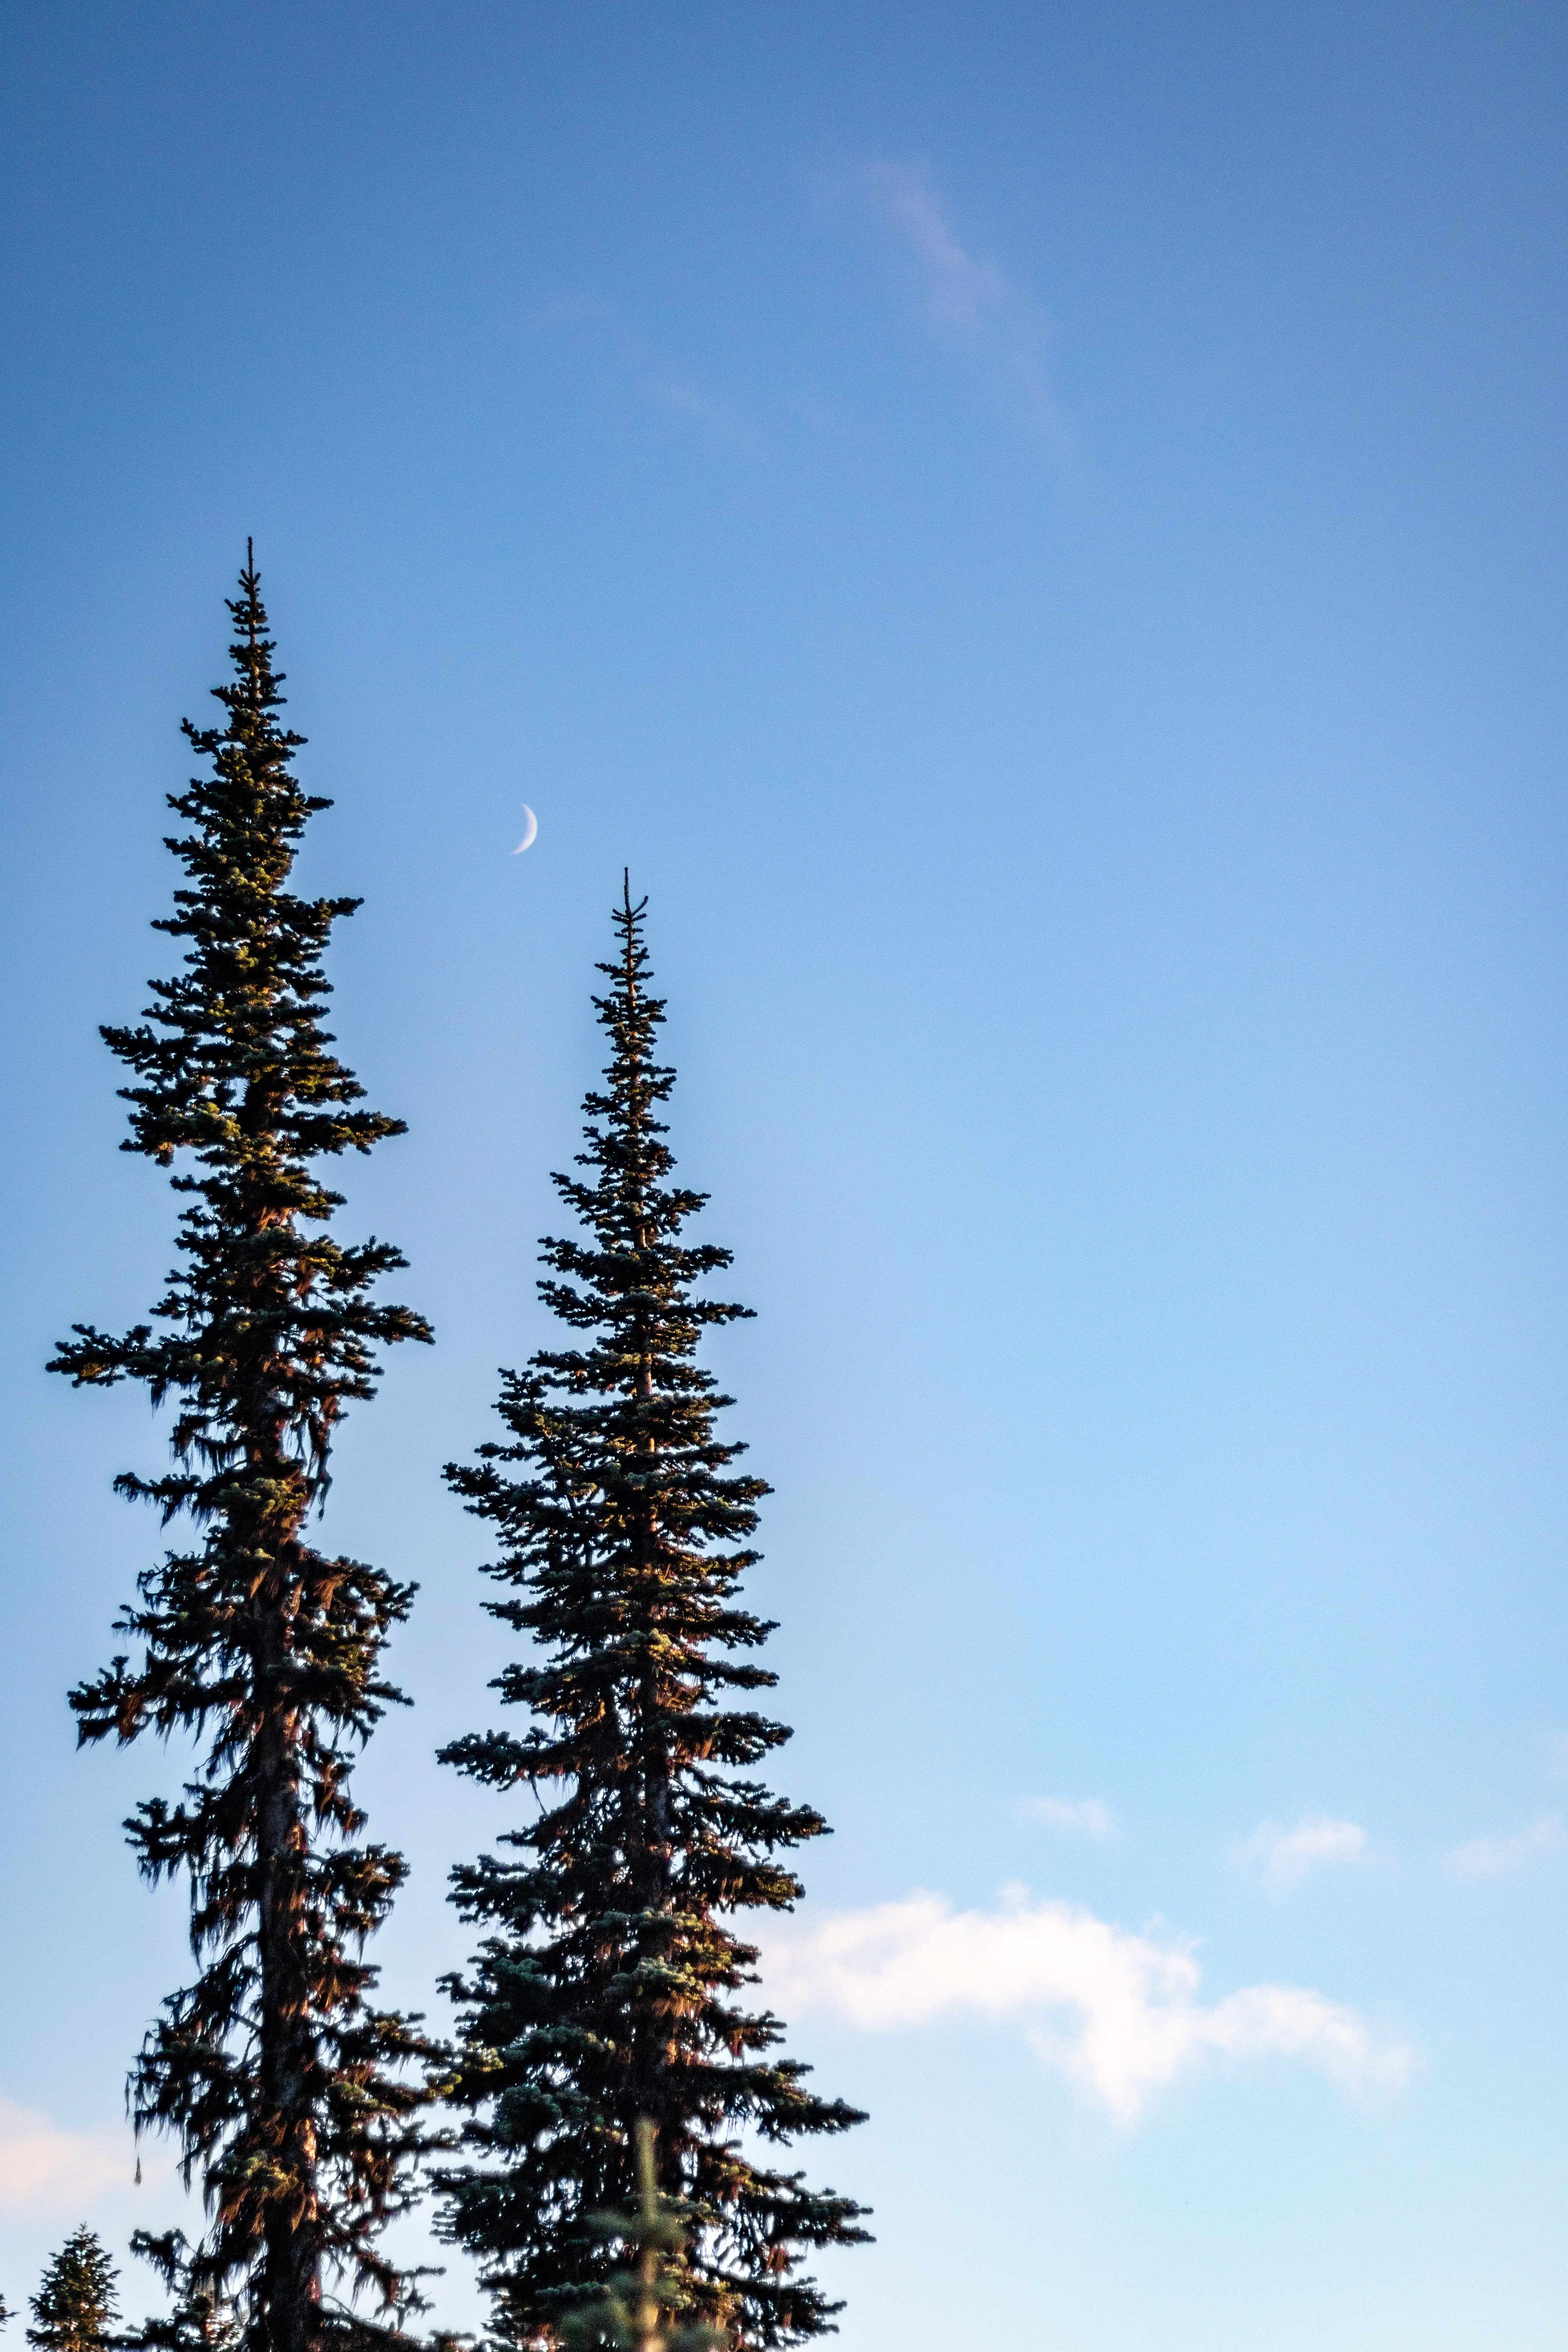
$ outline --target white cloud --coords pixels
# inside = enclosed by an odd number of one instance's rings
[[[673,364],[608,304],[586,298],[564,298],[552,301],[533,314],[532,322],[540,330],[564,329],[581,331],[612,356],[619,370],[635,383],[642,397],[742,449],[754,451],[757,436],[731,403],[706,389],[691,374]]]
[[[755,448],[755,436],[730,402],[711,395],[687,376],[650,376],[644,386],[648,397],[660,406],[749,452]]]
[[[107,2189],[131,2187],[134,2162],[129,2130],[99,2129],[79,2134],[66,2130],[43,2113],[26,2108],[0,2095],[0,2212],[82,2210]]]
[[[1535,1861],[1561,1853],[1568,1847],[1568,1833],[1561,1814],[1552,1812],[1515,1832],[1478,1839],[1454,1848],[1446,1858],[1451,1870],[1464,1878],[1488,1878],[1509,1874]]]
[[[1307,1818],[1290,1831],[1267,1821],[1236,1850],[1237,1860],[1256,1869],[1273,1891],[1283,1892],[1300,1884],[1311,1871],[1323,1865],[1358,1861],[1365,1856],[1367,1833],[1357,1822],[1320,1816]]]
[[[1016,1810],[1020,1818],[1055,1830],[1105,1839],[1116,1838],[1121,1835],[1121,1824],[1111,1805],[1100,1799],[1071,1799],[1049,1796],[1030,1796],[1018,1800]]]
[[[978,333],[1019,299],[995,264],[976,259],[964,248],[945,215],[931,183],[930,169],[925,163],[882,162],[866,165],[861,177],[873,208],[882,221],[895,230],[918,265],[928,318],[932,326],[961,333]]]
[[[970,252],[958,236],[932,184],[929,166],[923,163],[883,161],[864,165],[857,184],[861,199],[893,242],[910,278],[921,317],[933,332],[984,353],[999,363],[1036,422],[1060,437],[1064,424],[1050,390],[1045,359],[1050,325],[1041,307],[995,264]]]
[[[867,2031],[892,2031],[968,2015],[1021,2026],[1037,2054],[1124,2125],[1136,2121],[1150,2095],[1211,2055],[1242,2059],[1285,2055],[1316,2064],[1347,2092],[1397,2086],[1409,2071],[1409,2052],[1377,2041],[1358,2013],[1307,1989],[1258,1984],[1206,2006],[1197,1998],[1201,1975],[1189,1945],[1125,1932],[1082,1908],[1012,1889],[995,1912],[955,1912],[946,1899],[930,1893],[833,1917],[809,1933],[782,1929],[767,1948],[765,1973],[769,1994],[787,2013],[816,2007],[835,2011]]]

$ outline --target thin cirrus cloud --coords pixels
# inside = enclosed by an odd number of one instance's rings
[[[1514,1832],[1476,1839],[1452,1849],[1447,1857],[1448,1867],[1457,1876],[1475,1880],[1509,1876],[1536,1862],[1557,1856],[1568,1849],[1568,1831],[1560,1813],[1551,1812]]]
[[[616,373],[633,386],[640,398],[742,451],[754,454],[757,437],[752,427],[730,401],[702,385],[689,372],[673,362],[607,303],[586,298],[561,298],[543,306],[532,314],[529,322],[535,331],[563,331],[578,334],[609,361]]]
[[[1047,362],[1050,322],[1038,302],[994,261],[977,256],[962,240],[924,162],[878,161],[864,165],[850,184],[853,194],[879,228],[896,257],[921,320],[932,333],[984,360],[1001,373],[1032,421],[1061,446],[1068,438],[1064,420],[1051,388]]]
[[[105,2128],[80,2133],[65,2129],[42,2112],[26,2108],[0,2094],[0,2213],[77,2211],[93,2204],[104,2192],[132,2186],[132,2160],[125,2132]]]
[[[1121,1823],[1111,1805],[1100,1799],[1072,1799],[1055,1796],[1029,1796],[1019,1799],[1015,1809],[1018,1818],[1058,1832],[1102,1839],[1114,1839],[1121,1835]]]
[[[1238,1861],[1258,1873],[1273,1892],[1288,1892],[1321,1867],[1354,1863],[1364,1858],[1368,1844],[1366,1830],[1353,1822],[1322,1816],[1307,1818],[1291,1830],[1266,1822],[1235,1851]]]
[[[781,1928],[769,1940],[763,1968],[770,1998],[790,2012],[826,2010],[867,2031],[888,2032],[974,2017],[1020,2028],[1037,2056],[1121,2126],[1136,2122],[1152,2095],[1208,2060],[1293,2059],[1316,2066],[1346,2093],[1398,2088],[1410,2071],[1412,2053],[1377,2038],[1359,2013],[1304,1987],[1260,1983],[1206,2004],[1199,1998],[1200,1972],[1188,1945],[1121,1930],[1081,1907],[1012,1889],[996,1910],[956,1912],[943,1897],[929,1893],[836,1916],[809,1932]]]

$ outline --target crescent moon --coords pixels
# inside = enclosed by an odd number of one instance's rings
[[[527,803],[522,803],[526,824],[523,836],[512,855],[519,855],[529,849],[537,836],[538,822],[535,814]]]

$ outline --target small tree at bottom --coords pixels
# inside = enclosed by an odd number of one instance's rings
[[[635,2127],[638,2195],[635,2212],[593,2216],[591,2229],[605,2242],[620,2241],[634,2258],[631,2267],[611,2274],[600,2300],[571,2313],[560,2329],[565,2352],[713,2352],[727,2341],[722,2329],[686,2316],[694,2299],[680,2262],[692,2239],[694,2216],[686,2201],[663,2195],[658,2188],[655,2126],[643,2116]]]
[[[116,2270],[97,2234],[83,2223],[47,2266],[37,2294],[29,2299],[36,2324],[26,2331],[26,2341],[41,2352],[101,2352],[118,2307]]]

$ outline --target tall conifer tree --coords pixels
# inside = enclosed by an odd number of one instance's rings
[[[184,732],[206,771],[169,803],[187,828],[167,843],[187,877],[160,929],[188,945],[177,977],[156,982],[143,1025],[102,1032],[134,1076],[127,1150],[178,1170],[180,1257],[153,1321],[115,1339],[79,1324],[51,1366],[82,1385],[136,1380],[174,1410],[170,1473],[119,1477],[120,1491],[194,1523],[193,1544],[145,1571],[118,1628],[140,1647],[71,1694],[81,1742],[188,1735],[202,1760],[179,1802],[149,1798],[125,1826],[146,1877],[187,1877],[196,1979],[167,1999],[131,2078],[136,2127],[166,2127],[203,2185],[212,2222],[190,2273],[195,2290],[240,2295],[252,2352],[313,2352],[367,2332],[322,2286],[342,2277],[401,2308],[413,2291],[376,2246],[378,2229],[407,2203],[419,2098],[402,2069],[426,2050],[411,2021],[375,2010],[363,1949],[405,1874],[400,1855],[360,1840],[364,1820],[348,1792],[353,1755],[396,1693],[379,1663],[387,1630],[408,1613],[413,1587],[313,1547],[306,1523],[326,1494],[331,1440],[346,1404],[371,1397],[379,1346],[429,1334],[419,1317],[372,1297],[377,1280],[405,1261],[377,1240],[345,1246],[326,1230],[342,1197],[322,1186],[313,1164],[403,1131],[401,1122],[357,1107],[363,1090],[329,1050],[321,958],[334,923],[360,902],[294,897],[287,887],[301,831],[325,801],[306,797],[291,770],[301,737],[285,730],[257,572],[249,556],[234,601],[233,680],[215,689],[225,722]]]
[[[446,2173],[447,2232],[479,2256],[502,2342],[532,2347],[599,2310],[615,2261],[597,2216],[637,2207],[638,2119],[654,2126],[658,2194],[678,2200],[692,2232],[666,2283],[679,2307],[754,2347],[791,2344],[828,2330],[836,2308],[798,2268],[809,2249],[862,2240],[856,2204],[742,2154],[742,2133],[771,2143],[841,2131],[862,2117],[807,2092],[801,2063],[776,2056],[780,2021],[742,2003],[757,1953],[722,1923],[727,1913],[788,1908],[802,1890],[775,1855],[825,1832],[818,1813],[776,1798],[746,1774],[789,1730],[730,1697],[775,1682],[752,1656],[772,1629],[737,1603],[764,1483],[729,1469],[742,1448],[719,1436],[715,1417],[729,1402],[695,1359],[701,1333],[749,1311],[700,1296],[696,1285],[731,1262],[728,1250],[678,1238],[706,1197],[674,1184],[658,1108],[674,1079],[653,1057],[663,1005],[649,994],[641,913],[626,890],[616,919],[621,944],[597,1011],[613,1045],[605,1090],[586,1097],[585,1179],[553,1178],[588,1237],[545,1241],[543,1299],[584,1344],[537,1353],[525,1372],[504,1374],[500,1411],[513,1437],[446,1475],[505,1547],[486,1572],[510,1590],[486,1608],[534,1645],[495,1681],[503,1701],[530,1710],[531,1727],[462,1738],[443,1757],[484,1783],[535,1791],[539,1816],[503,1837],[519,1859],[486,1858],[454,1874],[458,1907],[490,1930],[468,1978],[449,1980],[464,2015],[457,2096],[475,2111],[466,2137],[475,2160]]]

